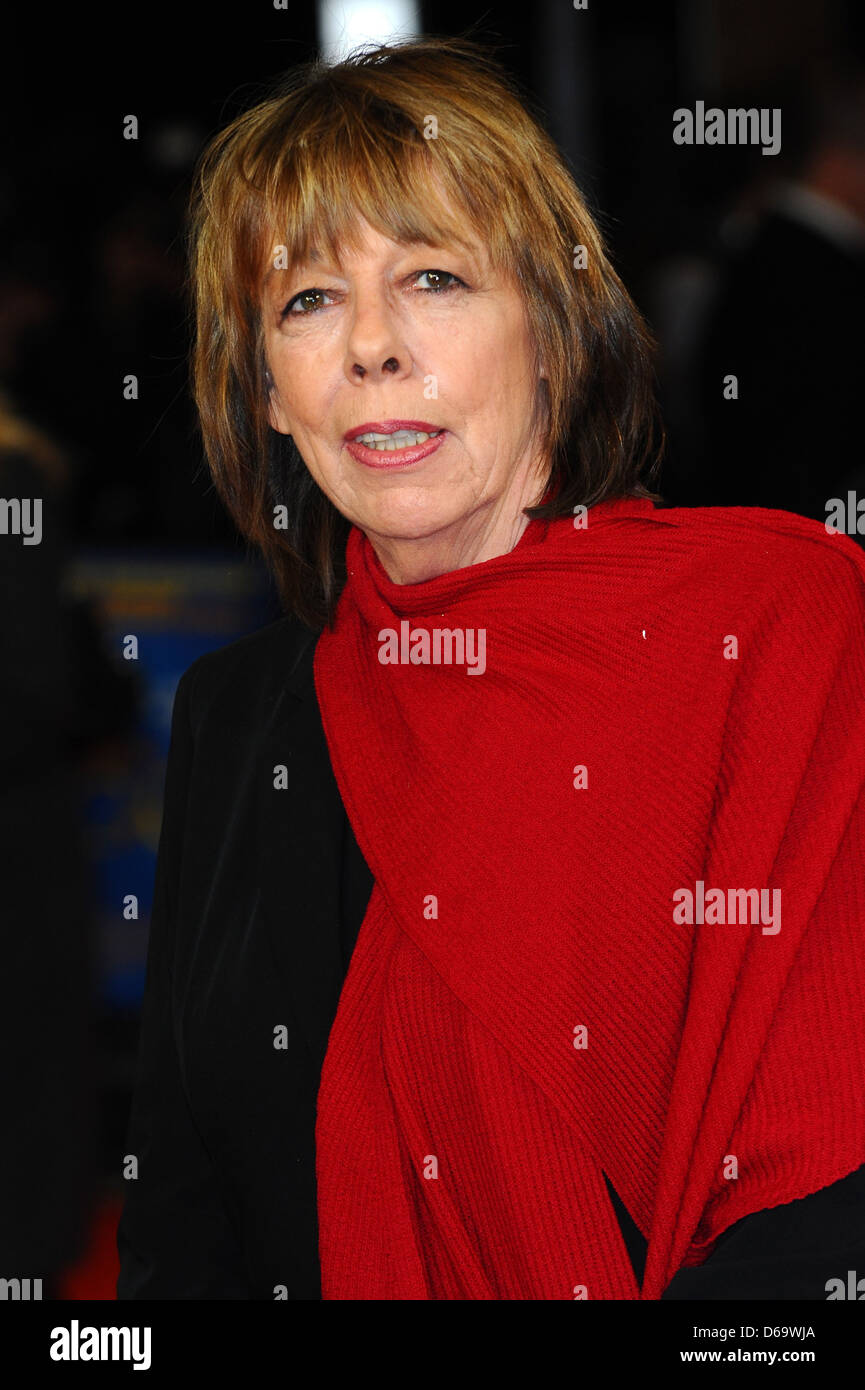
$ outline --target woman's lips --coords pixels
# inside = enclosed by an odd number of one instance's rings
[[[427,457],[440,447],[447,436],[447,430],[442,430],[437,435],[420,444],[392,450],[377,450],[363,444],[357,439],[346,441],[346,447],[351,456],[359,462],[371,468],[382,470],[391,470],[412,465]]]

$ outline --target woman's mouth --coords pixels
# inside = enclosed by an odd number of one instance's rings
[[[447,431],[435,427],[425,430],[401,427],[389,431],[370,429],[347,440],[346,447],[353,458],[369,467],[387,469],[409,466],[427,457],[438,449],[444,441]]]

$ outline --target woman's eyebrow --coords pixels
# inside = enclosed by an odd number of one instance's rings
[[[479,251],[454,238],[450,238],[440,242],[430,242],[423,240],[405,242],[400,249],[400,253],[423,252],[450,254],[467,259],[475,272],[479,272],[481,262]],[[269,289],[273,278],[278,274],[284,282],[308,269],[313,269],[330,264],[329,258],[313,247],[290,266],[271,266],[266,273],[263,282],[263,289]]]
[[[311,248],[309,252],[287,266],[271,264],[264,276],[262,283],[263,287],[268,287],[276,274],[286,276],[309,265],[323,260],[315,248]],[[284,252],[285,247],[278,247],[277,250]]]

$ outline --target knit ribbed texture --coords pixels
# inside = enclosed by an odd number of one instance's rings
[[[791,513],[752,508],[658,509],[643,498],[596,504],[585,524],[532,521],[511,553],[410,586],[390,582],[365,535],[353,527],[347,546],[348,578],[333,631],[324,631],[314,654],[317,693],[337,784],[375,883],[332,1026],[318,1097],[316,1152],[323,1298],[336,1299],[657,1299],[680,1266],[702,1262],[723,1230],[743,1215],[808,1195],[865,1163],[865,555],[851,539]],[[470,676],[464,664],[381,664],[379,633],[405,619],[416,629],[486,630],[486,671]],[[676,922],[678,890],[694,893],[713,890],[780,890],[780,931],[749,921]],[[642,1289],[636,1282],[604,1182],[605,1172],[649,1242]]]

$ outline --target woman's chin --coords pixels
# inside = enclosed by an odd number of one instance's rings
[[[459,523],[462,515],[451,499],[435,499],[418,491],[407,489],[398,496],[394,493],[363,512],[354,523],[370,535],[395,540],[423,540]]]

